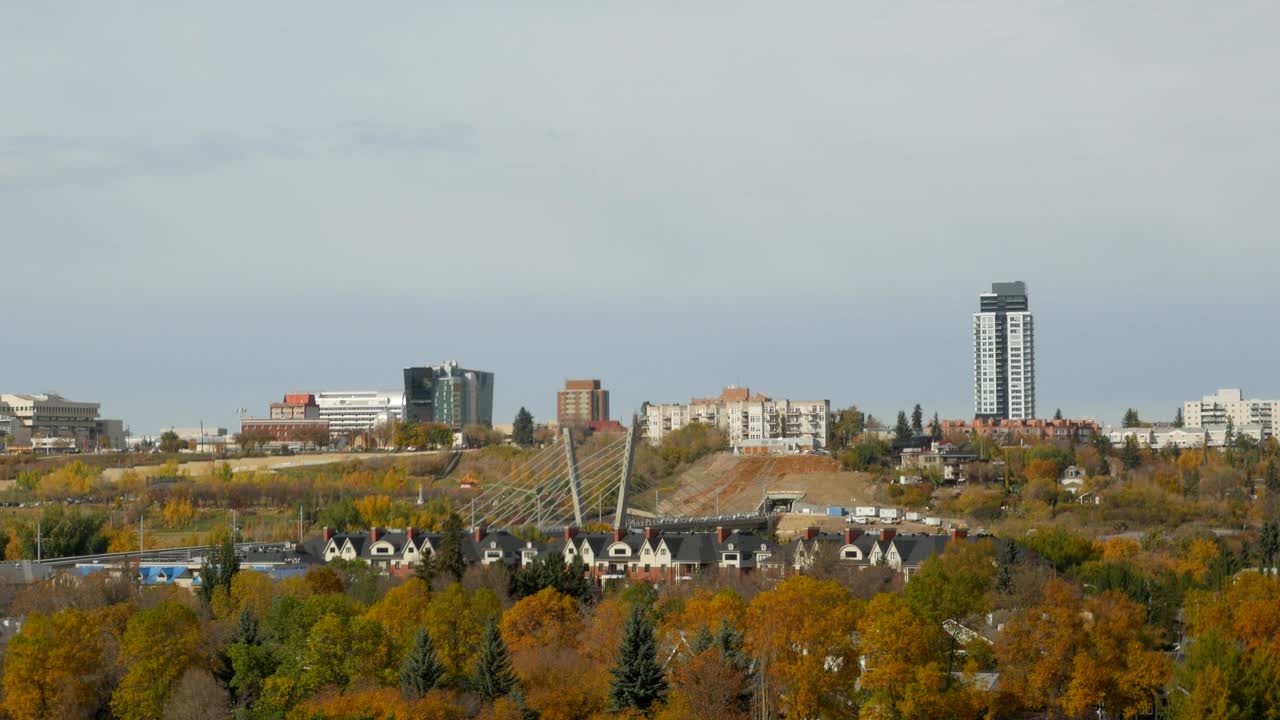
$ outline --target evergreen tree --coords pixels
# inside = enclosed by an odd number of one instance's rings
[[[229,592],[232,579],[239,571],[240,564],[232,538],[228,536],[220,546],[210,545],[207,555],[202,561],[200,574],[201,584],[199,590],[201,599],[206,606],[211,602],[215,590],[220,587]]]
[[[943,433],[938,414],[939,413],[935,412],[930,427],[932,440],[943,440]]]
[[[1280,469],[1278,469],[1274,459],[1268,461],[1263,477],[1265,486],[1269,493],[1280,493]]]
[[[911,415],[911,426],[913,431],[918,434],[923,432],[923,416],[922,409],[920,404],[916,404],[913,409]]]
[[[443,524],[441,541],[435,557],[432,562],[436,572],[451,576],[456,581],[460,581],[465,571],[465,561],[462,548],[464,530],[462,518],[455,513],[451,513]]]
[[[726,619],[722,619],[720,628],[715,637],[715,645],[719,650],[722,660],[736,672],[740,674],[744,680],[741,691],[736,698],[739,712],[744,716],[750,711],[752,696],[752,660],[742,648],[742,634]]]
[[[1063,420],[1063,415],[1060,408],[1056,409],[1053,418],[1056,421]]]
[[[1176,411],[1174,418],[1172,425],[1176,428],[1180,428],[1184,427],[1185,423],[1183,412],[1183,410],[1180,406]]]
[[[1280,524],[1275,521],[1267,521],[1260,530],[1259,537],[1259,553],[1261,570],[1275,569],[1280,561]]]
[[[711,648],[713,643],[713,639],[708,627],[704,625],[690,645],[690,654],[696,656]]]
[[[895,440],[899,442],[904,442],[912,438],[912,433],[905,411],[899,411],[895,428]]]
[[[1133,408],[1128,408],[1123,417],[1122,426],[1127,428],[1140,427],[1141,425],[1141,421],[1137,410]]]
[[[1131,436],[1125,439],[1125,443],[1120,453],[1121,461],[1125,468],[1130,469],[1135,469],[1142,463],[1142,457],[1138,444],[1135,438]]]
[[[1235,433],[1234,424],[1232,418],[1228,416],[1226,424],[1225,439],[1224,446],[1229,449],[1234,445],[1235,439]]]
[[[643,608],[637,605],[633,607],[625,626],[616,666],[610,670],[613,677],[609,693],[612,710],[619,711],[632,707],[645,711],[656,702],[660,701],[667,691],[668,686],[663,669],[658,661],[653,625],[648,619]]]
[[[415,634],[414,642],[400,668],[401,689],[413,698],[419,698],[438,685],[444,673],[444,668],[439,662],[436,656],[433,641],[425,629],[419,628]]]
[[[241,643],[252,645],[261,645],[262,639],[258,621],[250,610],[244,609],[239,614],[236,628],[233,635],[228,644]]]
[[[489,701],[508,695],[517,688],[517,679],[513,670],[509,650],[502,638],[496,621],[491,621],[486,629],[480,656],[478,660],[472,680],[472,689]]]
[[[512,433],[512,441],[517,445],[524,447],[528,447],[534,445],[534,424],[532,415],[522,406],[517,413],[513,422]]]
[[[415,577],[423,581],[429,587],[436,576],[438,572],[437,564],[432,556],[428,553],[421,553],[414,571]]]
[[[1009,540],[997,540],[997,567],[996,590],[1004,594],[1009,594],[1013,592],[1012,573],[1013,567],[1017,561],[1017,546]]]

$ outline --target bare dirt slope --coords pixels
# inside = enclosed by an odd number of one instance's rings
[[[824,456],[744,457],[721,453],[696,463],[678,477],[674,489],[661,498],[660,514],[694,516],[715,514],[718,509],[723,514],[753,511],[758,507],[766,490],[775,491],[781,490],[803,492],[806,503],[849,505],[852,498],[871,498],[871,491],[866,474],[840,471],[834,460]]]

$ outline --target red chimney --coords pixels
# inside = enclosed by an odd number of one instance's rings
[[[486,534],[486,529],[482,526],[478,526],[473,529],[473,538],[476,543],[480,543]]]
[[[622,528],[615,528],[613,534],[614,542],[620,542],[626,534],[626,530]]]
[[[731,533],[730,529],[722,527],[717,527],[716,532],[717,544],[724,544]]]
[[[332,538],[335,532],[330,528],[325,526],[322,530],[322,535],[323,541],[326,545]]]
[[[844,541],[846,545],[852,545],[862,534],[862,530],[849,528],[844,531]]]
[[[578,533],[578,529],[576,527],[568,526],[564,528],[564,538],[566,543],[571,542],[575,538]]]
[[[408,527],[406,530],[407,541],[410,543],[413,543],[415,538],[415,533],[414,528]]]
[[[652,542],[657,540],[659,533],[659,529],[655,528],[646,527],[644,532],[646,540]]]
[[[892,528],[883,528],[880,533],[880,541],[888,541],[892,539],[896,534],[896,530]]]
[[[802,538],[806,541],[812,541],[818,536],[819,532],[819,527],[807,527],[803,532]]]
[[[953,528],[951,535],[952,541],[961,541],[967,539],[967,530],[963,528]]]
[[[376,527],[371,527],[370,536],[370,542],[373,543],[377,542],[380,536],[381,532],[380,528]]]

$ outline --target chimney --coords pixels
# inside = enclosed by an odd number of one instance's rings
[[[381,529],[375,526],[371,528],[370,535],[370,542],[372,543],[377,542],[381,534]]]
[[[896,534],[896,530],[892,528],[883,528],[880,533],[880,541],[888,541],[893,539]]]
[[[406,534],[408,543],[414,543],[415,539],[415,529],[411,526],[406,529]]]
[[[575,538],[578,533],[578,529],[576,527],[568,526],[564,528],[564,539],[566,543],[570,542]]]
[[[615,542],[620,542],[626,534],[626,529],[618,527],[614,529],[613,537]]]
[[[812,541],[818,536],[819,532],[819,527],[806,527],[803,533],[803,537],[805,541]]]
[[[717,527],[716,532],[716,539],[718,544],[724,544],[731,533],[730,529],[722,527]]]
[[[480,543],[486,534],[486,529],[482,526],[478,526],[473,529],[473,538],[476,543]]]
[[[847,528],[844,532],[844,541],[846,545],[851,545],[862,535],[862,531],[858,529]]]
[[[646,527],[644,532],[646,540],[652,542],[657,540],[659,533],[659,529],[656,528]]]
[[[333,538],[334,534],[333,530],[326,525],[322,530],[322,534],[323,542],[326,544]]]
[[[952,541],[964,541],[967,537],[967,530],[963,528],[955,528],[952,530],[951,537]]]

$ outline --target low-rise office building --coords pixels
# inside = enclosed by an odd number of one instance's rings
[[[1204,396],[1198,401],[1186,401],[1183,407],[1183,424],[1188,427],[1205,427],[1226,426],[1229,420],[1236,428],[1256,425],[1262,428],[1263,439],[1274,435],[1274,425],[1280,421],[1280,400],[1268,400],[1246,399],[1240,389],[1220,389],[1215,394]]]
[[[323,391],[315,394],[315,401],[318,408],[318,418],[328,421],[331,434],[335,436],[366,431],[384,423],[403,420],[405,393],[396,391]]]
[[[0,394],[0,415],[13,418],[17,422],[16,432],[12,434],[16,441],[40,451],[53,452],[86,452],[101,448],[122,449],[124,445],[123,423],[118,420],[106,420],[99,418],[100,403],[73,401],[54,393],[33,394]]]

